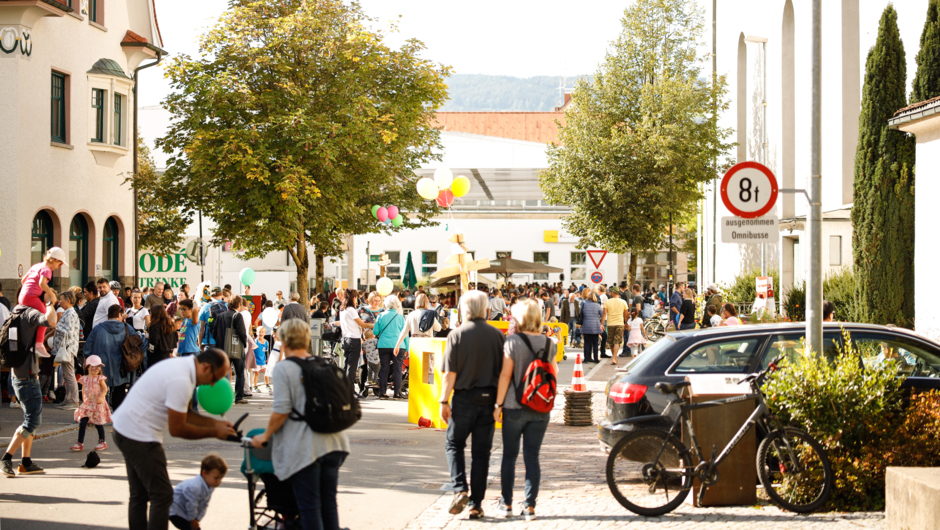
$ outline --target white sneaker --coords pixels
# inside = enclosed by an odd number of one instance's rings
[[[15,402],[11,401],[10,404],[10,408],[19,408],[19,406],[18,402]]]
[[[46,350],[43,344],[39,343],[36,343],[35,350],[38,357],[43,358],[48,358],[52,356],[46,351]]]
[[[527,522],[535,521],[536,519],[535,511],[534,507],[523,507],[523,513],[524,517]]]

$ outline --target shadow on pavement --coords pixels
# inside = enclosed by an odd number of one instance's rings
[[[43,504],[89,504],[112,505],[121,505],[122,501],[106,501],[84,500],[47,496],[32,495],[24,494],[11,493],[9,494],[0,494],[0,503],[9,502],[20,503]],[[4,519],[4,521],[10,521],[10,519]]]

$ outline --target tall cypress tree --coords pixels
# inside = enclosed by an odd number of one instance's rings
[[[940,0],[930,0],[926,20],[920,41],[920,49],[916,57],[917,71],[914,79],[910,102],[912,104],[940,96]]]
[[[877,40],[867,57],[854,176],[854,203],[852,211],[854,264],[857,281],[859,300],[864,320],[873,323],[912,327],[914,314],[914,138],[904,132],[888,129],[888,121],[896,111],[906,106],[906,76],[905,55],[897,24],[897,13],[890,4],[881,17]]]

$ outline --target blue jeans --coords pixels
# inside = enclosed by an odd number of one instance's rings
[[[571,318],[567,324],[568,325],[569,335],[571,341],[571,345],[574,346],[580,342],[580,329],[576,328],[577,323],[575,318]]]
[[[526,408],[511,410],[503,410],[503,421],[502,425],[503,439],[503,453],[501,467],[501,490],[503,503],[512,507],[512,501],[516,462],[520,447],[520,437],[522,441],[522,450],[525,467],[525,506],[535,508],[539,489],[540,477],[539,450],[549,423],[550,413],[539,413]]]
[[[40,381],[33,376],[22,381],[11,374],[12,384],[15,395],[20,404],[24,414],[24,419],[23,424],[15,431],[25,438],[32,436],[41,424],[42,402],[42,395]]]
[[[486,489],[490,455],[495,428],[495,421],[493,417],[493,406],[474,405],[470,400],[468,393],[453,393],[451,415],[446,432],[445,448],[451,479],[451,489],[455,492],[468,492],[465,459],[465,451],[467,438],[472,435],[471,449],[470,508],[480,508]]]
[[[335,451],[321,457],[315,462],[292,475],[289,480],[296,499],[301,521],[302,530],[339,530],[339,524],[336,498],[337,494],[339,470],[345,460],[347,453]]]

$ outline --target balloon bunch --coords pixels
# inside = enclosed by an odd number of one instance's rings
[[[402,225],[404,219],[402,214],[397,206],[391,205],[386,208],[375,204],[372,208],[372,214],[376,219],[385,224],[390,224],[395,227],[398,227]]]
[[[432,200],[436,199],[438,204],[442,207],[446,208],[451,206],[456,198],[465,196],[470,191],[470,180],[465,176],[458,176],[455,178],[452,171],[448,168],[441,167],[435,171],[433,179],[425,177],[418,180],[417,185],[417,190],[420,196],[427,200]]]

